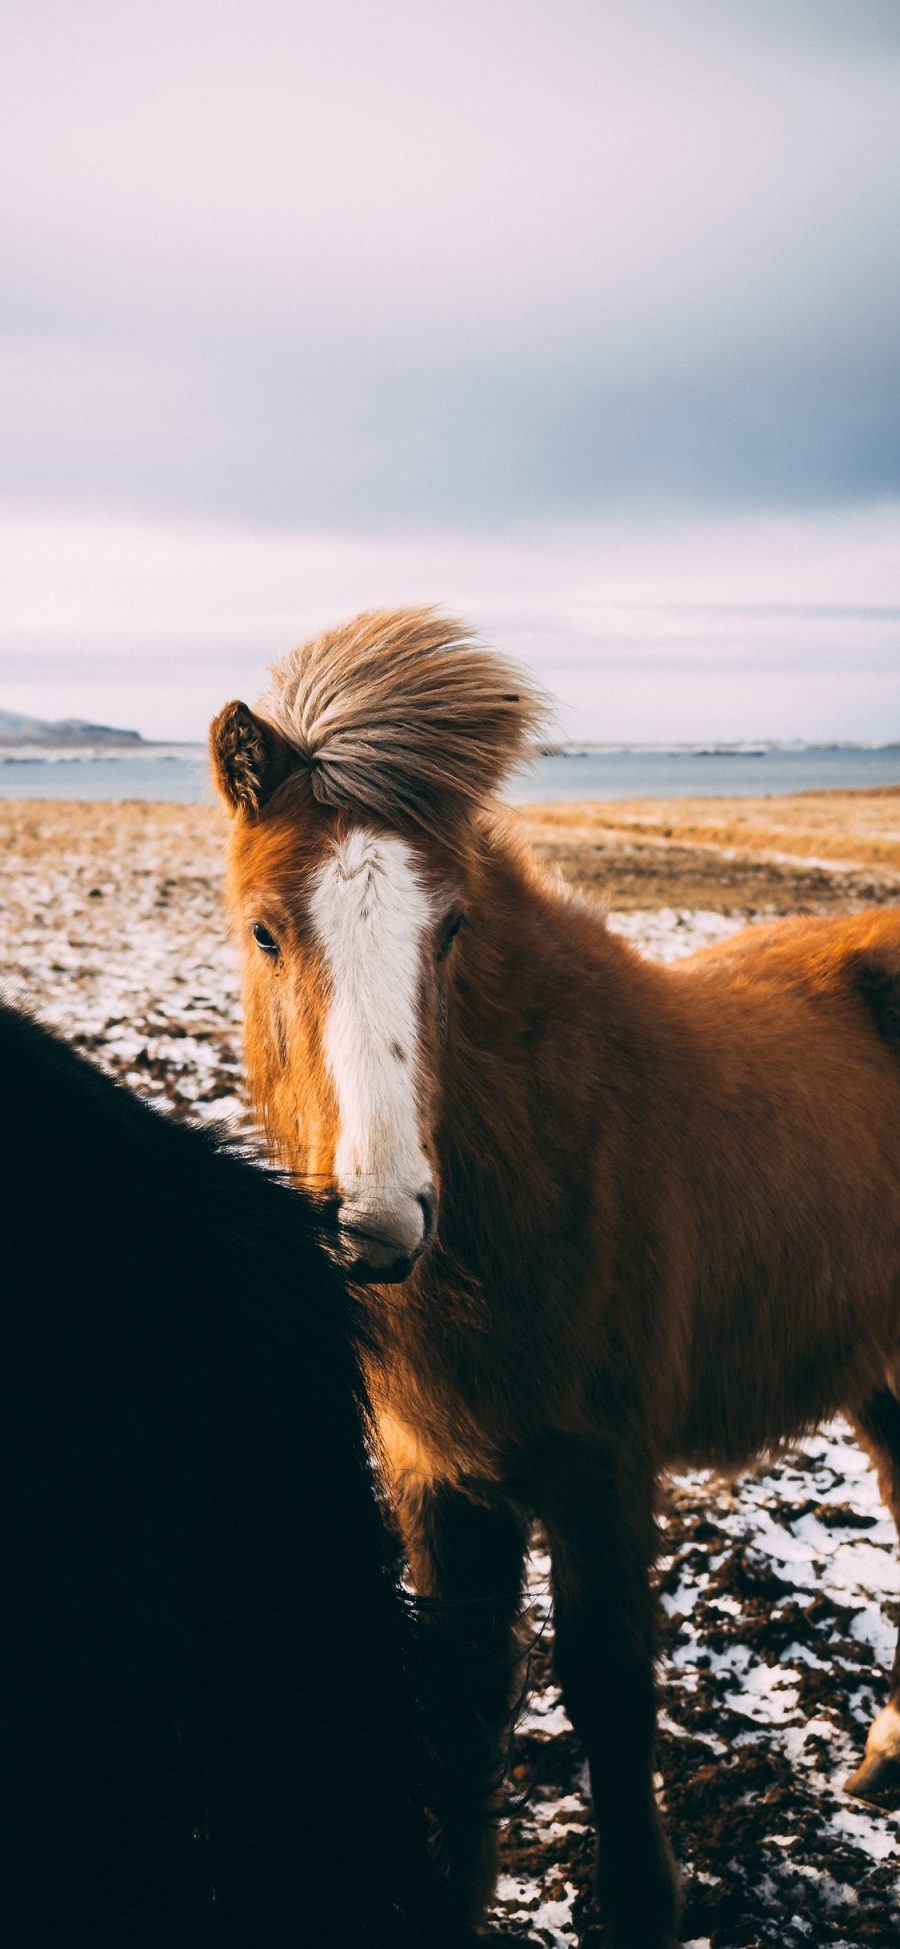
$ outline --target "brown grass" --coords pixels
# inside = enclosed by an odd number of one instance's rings
[[[586,891],[615,908],[698,907],[739,913],[805,911],[866,906],[900,901],[900,787],[858,792],[820,792],[780,798],[601,801],[527,806],[516,812],[538,854]],[[174,875],[221,876],[224,870],[222,817],[216,807],[131,802],[115,804],[41,800],[0,800],[0,842],[7,871],[45,856],[52,869],[93,870],[101,878],[104,860],[114,857],[147,871],[152,865]]]
[[[900,790],[899,786],[869,790],[809,792],[780,798],[691,798],[660,800],[603,801],[530,806],[526,814],[535,839],[546,841],[565,836],[568,842],[597,843],[598,835],[608,832],[654,840],[657,844],[689,842],[762,854],[769,853],[886,868],[900,874]]]
[[[0,841],[7,870],[17,859],[32,864],[44,854],[55,869],[69,862],[74,870],[91,863],[101,875],[104,860],[111,857],[119,860],[148,853],[166,865],[186,871],[222,871],[223,823],[219,808],[133,801],[123,803],[28,799],[0,799]]]
[[[861,791],[804,793],[786,797],[603,801],[537,805],[522,809],[528,837],[540,855],[590,892],[605,892],[615,907],[698,906],[745,912],[767,909],[780,912],[878,904],[900,900],[900,787]]]

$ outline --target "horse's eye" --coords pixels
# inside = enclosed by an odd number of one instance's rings
[[[443,960],[462,927],[466,922],[466,915],[461,911],[456,913],[448,923],[441,938],[436,957],[439,962]]]
[[[265,953],[269,955],[278,956],[279,950],[277,942],[269,931],[260,923],[255,923],[252,928],[253,937],[258,947]]]

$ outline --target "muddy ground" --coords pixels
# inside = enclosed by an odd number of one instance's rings
[[[884,1676],[900,1621],[896,1546],[870,1470],[846,1429],[837,1425],[732,1485],[694,1473],[673,1480],[662,1516],[659,1786],[686,1886],[684,1939],[696,1949],[810,1949],[900,1942],[898,1816],[848,1799],[841,1782],[861,1753],[868,1721],[886,1696]],[[237,968],[220,910],[221,830],[215,814],[203,808],[0,802],[4,895],[0,912],[0,984],[107,1067],[176,1115],[248,1125],[241,1078]],[[817,794],[827,805],[771,800],[741,822],[720,803],[705,802],[698,825],[684,808],[540,808],[526,826],[544,857],[611,907],[611,922],[645,951],[669,960],[768,912],[844,909],[900,900],[896,797]],[[546,1560],[537,1537],[531,1563],[531,1694],[515,1740],[496,1922],[549,1949],[599,1949],[604,1937],[590,1906],[591,1836],[581,1755],[552,1684]]]

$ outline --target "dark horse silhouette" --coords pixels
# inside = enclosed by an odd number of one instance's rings
[[[335,1949],[432,1949],[469,1940],[447,1921],[425,1843],[422,1744],[410,1693],[411,1617],[404,1610],[367,1453],[367,1413],[354,1354],[352,1307],[319,1242],[314,1204],[198,1133],[166,1121],[26,1018],[2,1007],[4,1279],[0,1311],[2,1598],[0,1687],[0,1934],[7,1945],[182,1949],[182,1945],[335,1945]]]

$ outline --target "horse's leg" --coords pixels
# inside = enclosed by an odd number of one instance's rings
[[[890,1511],[900,1534],[900,1401],[887,1386],[871,1397],[854,1417],[855,1432],[875,1465],[882,1499]],[[899,1640],[892,1667],[890,1698],[871,1726],[862,1764],[847,1782],[848,1790],[862,1798],[896,1789],[900,1784],[900,1644]]]
[[[553,1568],[556,1664],[567,1710],[587,1752],[599,1841],[596,1888],[607,1923],[609,1949],[675,1949],[679,1906],[678,1876],[655,1802],[653,1785],[655,1604],[649,1583],[656,1536],[653,1515],[654,1484],[651,1471],[636,1467],[623,1446],[604,1455],[569,1450],[559,1455],[539,1509],[548,1530]]]
[[[422,1679],[429,1738],[436,1755],[434,1852],[452,1888],[463,1920],[477,1923],[493,1893],[497,1871],[496,1815],[505,1770],[506,1742],[517,1686],[523,1569],[528,1527],[521,1514],[503,1502],[477,1502],[444,1485],[406,1482],[397,1497],[400,1520],[416,1593],[426,1600],[427,1638],[431,1640],[431,1670]]]

